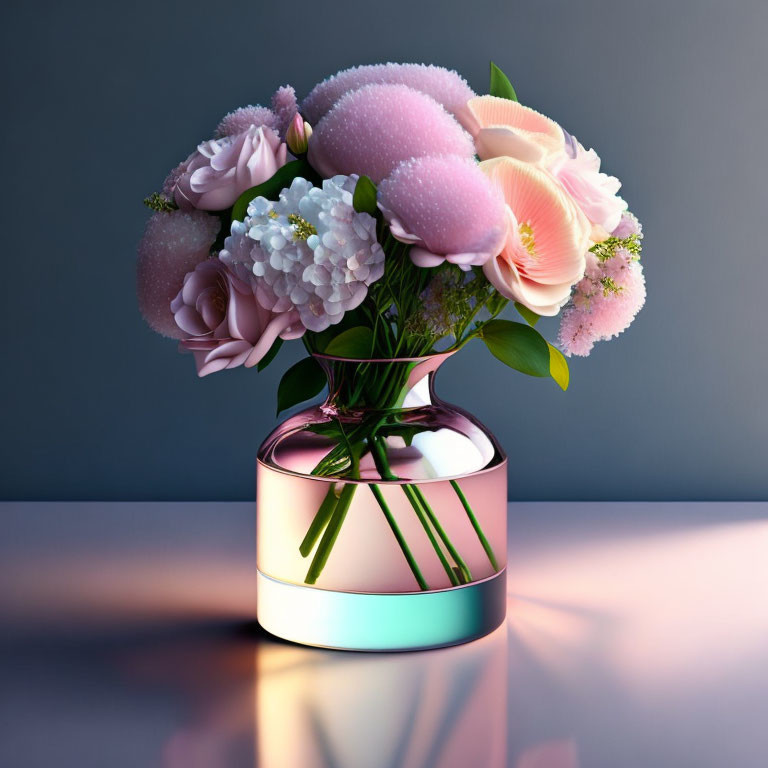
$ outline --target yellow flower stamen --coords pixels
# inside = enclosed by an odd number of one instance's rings
[[[297,214],[288,214],[287,219],[294,228],[294,240],[306,240],[312,235],[316,235],[317,233],[315,226]]]
[[[600,279],[600,282],[603,288],[603,293],[605,297],[611,294],[618,294],[623,290],[623,286],[618,285],[612,277],[605,276]]]
[[[530,223],[524,222],[519,225],[518,229],[521,242],[523,246],[532,258],[537,258],[534,233]]]

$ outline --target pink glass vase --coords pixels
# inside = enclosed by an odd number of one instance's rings
[[[435,397],[434,376],[448,353],[418,358],[386,360],[356,360],[315,355],[329,380],[327,401],[288,418],[268,437],[259,450],[257,474],[257,511],[258,619],[264,628],[280,637],[308,645],[359,650],[404,650],[457,644],[485,635],[501,623],[505,617],[506,517],[506,458],[492,434],[469,414]]]

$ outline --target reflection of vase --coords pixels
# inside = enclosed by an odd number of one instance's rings
[[[268,642],[260,643],[256,651],[256,764],[261,768],[318,768],[341,767],[390,768],[464,768],[471,766],[502,768],[507,765],[507,630],[505,625],[476,643],[427,653],[388,654],[374,657],[368,654],[343,654]]]
[[[316,356],[328,379],[329,395],[325,403],[292,416],[269,436],[259,451],[257,487],[258,619],[271,633],[300,643],[348,649],[381,650],[426,648],[458,643],[487,634],[504,620],[505,608],[506,521],[506,459],[492,435],[470,415],[435,398],[433,387],[435,371],[449,354],[419,358],[371,361]]]

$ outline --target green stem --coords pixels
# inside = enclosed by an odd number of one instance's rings
[[[397,523],[388,506],[381,490],[377,484],[371,484],[370,488],[380,507],[402,551],[421,590],[428,590],[429,588],[419,568]]]
[[[305,583],[312,584],[316,582],[327,562],[328,558],[338,536],[357,487],[356,483],[349,483],[344,486],[332,515],[308,570]]]
[[[457,481],[451,479],[450,483],[462,504],[473,527],[494,570],[498,572],[499,568],[493,550],[482,529],[465,495],[461,489]]]
[[[335,509],[338,502],[338,497],[335,492],[335,484],[331,483],[327,493],[316,514],[299,548],[302,557],[307,557],[314,547],[316,542],[320,535],[325,529]]]
[[[470,570],[458,553],[451,541],[442,527],[437,517],[428,503],[422,491],[417,485],[412,485],[413,491],[445,546],[454,561],[457,565],[465,583],[468,583],[472,581]]]
[[[404,493],[411,504],[429,539],[435,551],[453,586],[459,586],[459,580],[454,570],[448,562],[433,532],[422,508],[414,492],[414,487],[408,483],[401,486]]]
[[[433,533],[429,523],[414,491],[415,486],[408,484],[402,484],[402,489],[412,507],[450,580],[453,586],[457,586],[459,582],[455,572],[451,567]],[[369,438],[369,446],[377,469],[382,479],[388,481],[396,481],[400,478],[393,474],[389,466],[385,451],[380,442],[380,438],[374,435]]]

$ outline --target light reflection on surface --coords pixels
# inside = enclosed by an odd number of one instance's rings
[[[257,653],[257,680],[256,693],[258,765],[268,768],[354,766],[419,768],[426,765],[452,766],[482,765],[491,768],[506,766],[506,629],[502,627],[491,635],[465,647],[444,649],[435,652],[376,655],[321,651],[293,646],[262,645]]]
[[[517,505],[511,521],[508,624],[480,641],[454,648],[407,654],[357,654],[298,647],[266,636],[253,623],[253,571],[249,505],[130,507],[132,536],[120,528],[126,506],[97,510],[26,508],[2,517],[7,536],[0,543],[0,766],[219,768],[373,768],[386,767],[638,768],[695,765],[699,768],[764,768],[768,763],[768,596],[768,516],[751,509],[739,523],[733,508],[688,510],[683,521],[626,514],[621,504],[592,510],[574,505]],[[194,512],[194,533],[182,521]]]
[[[765,665],[768,642],[768,521],[751,521],[603,543],[561,550],[518,565],[514,574],[515,585],[508,610],[508,622],[519,640],[544,662],[556,666],[560,675],[581,655],[600,650],[606,670],[639,693],[660,696],[681,685],[707,685],[752,663]]]

